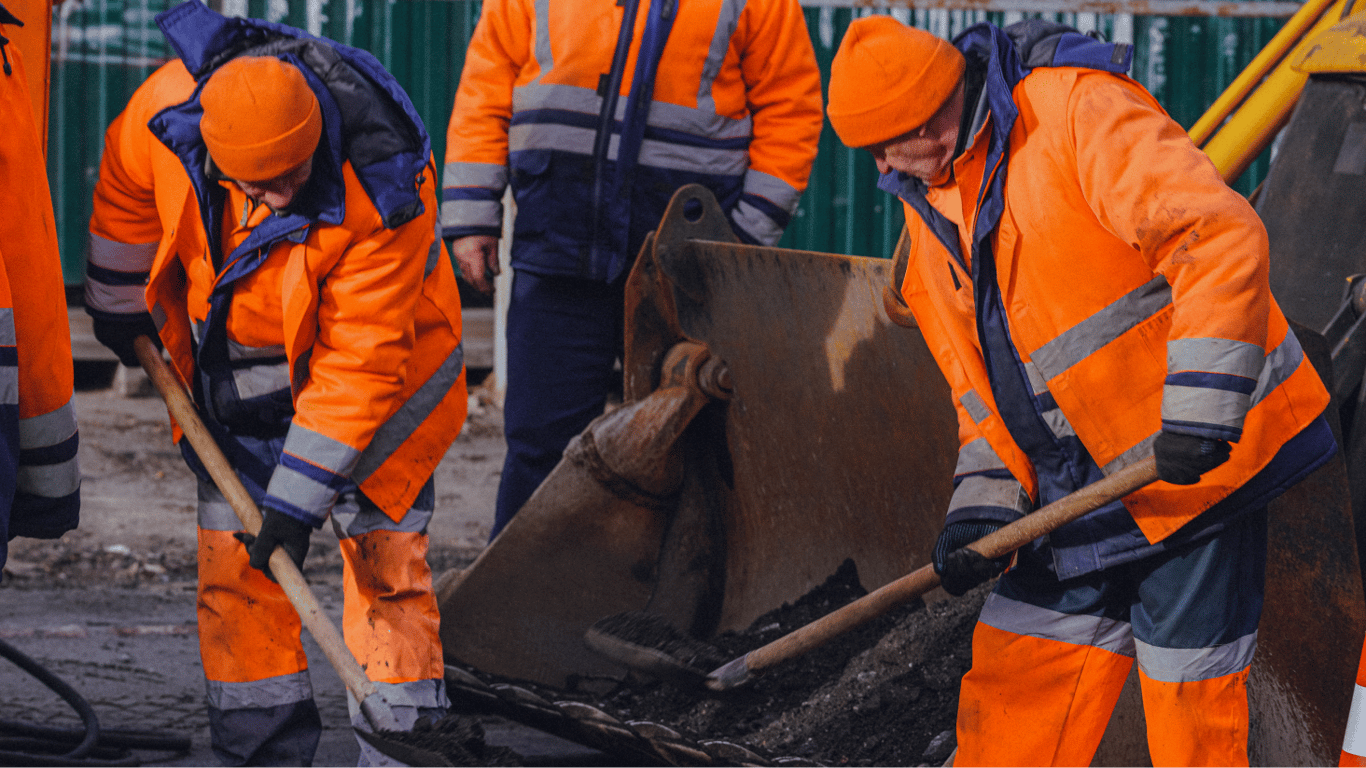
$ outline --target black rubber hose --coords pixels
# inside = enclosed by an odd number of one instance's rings
[[[136,766],[141,764],[128,750],[136,748],[188,754],[192,743],[188,737],[169,736],[143,731],[116,729],[101,731],[95,711],[82,696],[58,677],[4,640],[0,640],[0,657],[6,658],[37,679],[67,702],[81,717],[85,729],[66,729],[0,719],[0,733],[17,734],[12,738],[0,737],[0,766]],[[72,743],[78,744],[74,749],[68,749]]]
[[[84,735],[81,741],[74,749],[58,758],[69,761],[75,761],[89,754],[99,740],[99,727],[96,713],[86,700],[69,685],[31,658],[4,640],[0,640],[0,655],[12,662],[41,682],[70,705],[80,717],[84,726]]]

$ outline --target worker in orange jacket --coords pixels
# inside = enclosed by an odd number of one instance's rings
[[[5,35],[5,26],[23,23],[0,5],[0,125],[0,212],[0,328],[0,534],[0,568],[7,559],[9,541],[18,536],[51,539],[77,527],[79,511],[78,431],[72,407],[73,366],[64,287],[52,205],[44,161],[44,146],[32,109],[22,55]]]
[[[507,444],[492,533],[495,537],[555,466],[568,442],[603,411],[621,352],[624,278],[647,233],[656,228],[673,193],[684,184],[701,183],[716,195],[741,241],[774,246],[796,209],[815,156],[822,122],[820,76],[802,11],[796,0],[691,0],[625,0],[619,2],[492,0],[485,2],[469,47],[449,126],[443,185],[442,229],[465,279],[487,293],[497,272],[503,191],[510,183],[517,210],[511,245],[512,285],[507,317],[507,375],[504,415]]]
[[[11,537],[56,538],[76,527],[81,511],[81,469],[75,459],[79,441],[72,401],[71,333],[55,223],[41,136],[34,116],[22,56],[4,35],[6,26],[24,23],[0,4],[0,123],[5,125],[0,137],[0,230],[0,534],[0,568],[8,557]]]
[[[282,591],[265,574],[269,555],[279,544],[302,566],[311,532],[330,518],[344,559],[344,639],[404,725],[445,712],[446,700],[437,610],[426,553],[435,496],[431,474],[464,423],[466,402],[459,301],[454,271],[437,235],[436,170],[423,126],[402,89],[372,56],[281,25],[223,17],[192,0],[158,15],[157,22],[180,58],[152,74],[108,131],[92,219],[87,301],[99,337],[132,364],[131,339],[152,329],[192,394],[202,419],[265,516],[259,535],[250,538],[186,440],[179,441],[186,460],[199,476],[199,630],[214,751],[225,764],[310,764],[321,732],[296,615]],[[385,759],[362,741],[362,760]],[[352,721],[365,723],[353,700]]]
[[[1247,681],[1261,610],[1266,552],[1265,504],[1333,456],[1336,446],[1323,415],[1329,396],[1269,292],[1267,234],[1249,204],[1225,185],[1213,166],[1143,88],[1126,77],[1130,46],[1100,42],[1062,26],[1036,19],[1006,28],[976,25],[949,42],[878,15],[851,24],[832,65],[828,116],[844,144],[870,150],[882,175],[878,185],[904,202],[911,251],[901,292],[953,392],[961,444],[946,524],[933,552],[934,565],[948,591],[959,595],[1006,568],[964,547],[981,536],[1134,462],[1155,454],[1160,481],[1086,515],[1021,549],[986,601],[973,639],[973,663],[960,688],[957,765],[1089,765],[1134,659],[1139,665],[1150,752],[1155,765],[1247,765]]]

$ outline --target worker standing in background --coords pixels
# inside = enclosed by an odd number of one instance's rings
[[[447,709],[438,617],[426,555],[435,495],[431,474],[462,426],[466,406],[459,303],[454,271],[437,235],[436,171],[428,137],[402,88],[371,55],[280,25],[221,16],[193,0],[157,15],[157,22],[180,59],[155,72],[109,129],[95,197],[87,297],[99,338],[132,365],[132,338],[154,327],[205,423],[265,516],[259,535],[249,537],[185,439],[179,443],[199,478],[199,629],[213,747],[224,764],[309,765],[321,734],[297,617],[284,592],[266,576],[268,556],[279,544],[302,566],[311,533],[330,517],[345,562],[343,630],[347,644],[406,727],[420,715],[439,716]],[[362,764],[386,760],[362,741]],[[352,699],[352,723],[366,722]]]
[[[624,278],[647,233],[656,228],[673,193],[684,184],[701,183],[715,194],[741,241],[765,245],[777,243],[807,183],[821,128],[820,76],[802,11],[796,0],[587,2],[583,0],[488,0],[470,43],[449,127],[440,223],[465,279],[487,294],[499,269],[497,247],[502,227],[502,194],[510,182],[517,207],[510,258],[514,273],[507,318],[507,377],[504,413],[507,448],[491,535],[496,536],[556,465],[567,443],[603,411],[622,346]]]
[[[0,4],[0,125],[0,260],[0,446],[0,527],[6,535],[0,541],[0,568],[7,559],[8,541],[18,536],[53,539],[78,526],[80,474],[77,456],[79,437],[72,404],[74,377],[69,326],[53,210],[44,160],[44,145],[35,120],[21,53],[5,35],[5,26],[23,23]]]
[[[999,527],[1154,453],[1161,481],[1097,510],[1018,551],[982,609],[960,695],[956,765],[1089,765],[1135,657],[1138,665],[1153,765],[1247,765],[1247,683],[1263,596],[1267,502],[1329,459],[1337,449],[1322,413],[1330,399],[1269,291],[1267,234],[1249,203],[1225,185],[1213,166],[1143,88],[1127,77],[1129,46],[1104,43],[1052,23],[1034,19],[1002,30],[988,23],[971,27],[950,43],[881,15],[852,23],[833,62],[827,115],[844,144],[870,150],[882,175],[878,186],[904,202],[911,249],[901,292],[953,391],[961,444],[950,509],[932,558],[946,589],[957,596],[1005,568],[963,547]]]

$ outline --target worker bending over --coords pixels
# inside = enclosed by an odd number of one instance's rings
[[[458,292],[452,266],[437,236],[436,170],[423,126],[402,89],[372,56],[281,25],[223,17],[192,0],[156,16],[178,58],[154,73],[108,130],[92,218],[87,300],[98,337],[133,366],[132,338],[154,333],[194,397],[198,412],[265,516],[256,539],[238,533],[243,527],[185,439],[178,442],[199,479],[199,629],[213,747],[224,764],[310,765],[321,734],[297,617],[284,592],[263,573],[277,544],[302,566],[311,533],[330,517],[344,560],[344,636],[349,647],[405,726],[447,708],[437,612],[426,555],[435,497],[431,475],[463,423],[466,405]],[[362,761],[383,759],[362,741]],[[365,722],[352,699],[352,722]]]
[[[827,115],[844,144],[870,150],[882,175],[878,186],[904,202],[911,250],[901,291],[951,388],[959,420],[960,450],[950,508],[932,559],[947,591],[959,595],[1004,568],[963,547],[991,531],[1154,453],[1161,480],[1023,547],[984,604],[960,695],[956,765],[1089,765],[1133,661],[1137,659],[1153,765],[1247,765],[1247,682],[1263,603],[1267,502],[1329,459],[1337,448],[1322,413],[1330,398],[1269,292],[1267,234],[1247,201],[1227,187],[1213,166],[1143,88],[1125,76],[1131,51],[1038,19],[1003,29],[979,23],[949,43],[880,15],[851,24],[833,62]]]
[[[63,277],[46,169],[43,139],[35,119],[22,55],[5,35],[5,26],[24,23],[0,5],[0,139],[0,274],[0,534],[0,568],[6,563],[9,541],[18,536],[53,539],[78,526],[80,475],[77,456],[79,437],[72,405],[74,374]]]
[[[450,121],[443,183],[442,228],[466,280],[487,293],[499,268],[497,246],[503,224],[502,196],[509,183],[517,206],[511,245],[512,284],[507,313],[507,377],[503,419],[507,448],[491,535],[496,536],[558,463],[569,441],[603,412],[622,352],[625,278],[647,234],[656,228],[674,191],[695,182],[713,191],[741,241],[774,246],[793,215],[814,161],[821,125],[821,77],[798,0],[623,0],[617,3],[597,0],[486,0],[471,41]]]

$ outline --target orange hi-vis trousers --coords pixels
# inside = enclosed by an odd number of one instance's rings
[[[1090,764],[1133,663],[1137,658],[1151,758],[1155,766],[1247,765],[1248,715],[1246,685],[1261,613],[1265,571],[1266,521],[1264,511],[1243,516],[1212,536],[1172,551],[1060,583],[1037,557],[1021,557],[1018,565],[1004,574],[984,606],[973,638],[973,666],[963,678],[959,705],[957,766],[994,765],[1062,766]]]
[[[310,765],[321,733],[301,638],[299,617],[279,586],[249,565],[245,547],[232,536],[243,528],[228,503],[213,485],[201,481],[199,491],[199,585],[198,616],[201,656],[206,679],[212,743],[216,756],[225,764]],[[356,490],[341,495],[331,514],[332,526],[338,537],[343,563],[344,606],[342,627],[346,644],[389,703],[401,726],[411,727],[420,715],[439,717],[449,705],[445,693],[437,608],[427,559],[427,527],[434,507],[434,491],[430,479],[407,516],[396,523]],[[361,740],[362,764],[383,764],[383,757]],[[349,696],[353,724],[365,725],[357,703]]]

